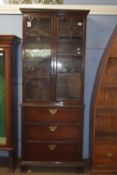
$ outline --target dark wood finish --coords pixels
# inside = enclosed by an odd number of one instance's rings
[[[69,143],[71,142],[64,143],[66,142],[60,143],[62,142],[58,143],[54,142],[54,141],[49,143],[48,141],[47,143],[41,142],[43,143],[37,142],[32,142],[30,141],[25,144],[25,151],[23,155],[25,159],[25,161],[35,161],[45,162],[45,159],[48,162],[55,162],[55,164],[57,164],[56,162],[61,165],[62,162],[76,162],[81,161],[82,152],[81,151],[81,143]],[[29,153],[30,151],[30,155]]]
[[[18,154],[17,149],[18,144],[17,135],[17,128],[18,112],[18,108],[17,101],[18,103],[17,82],[17,48],[20,41],[21,40],[17,37],[12,35],[0,35],[0,52],[5,55],[4,56],[3,61],[4,59],[5,78],[5,101],[6,119],[6,143],[2,144],[0,142],[0,150],[9,152],[9,167],[12,169],[16,162],[17,152]],[[2,85],[2,84],[0,85],[1,87]],[[2,110],[1,108],[0,110]]]
[[[82,117],[83,113],[83,109],[79,108],[77,107],[79,106],[72,108],[74,107],[58,107],[60,108],[56,107],[34,107],[30,106],[32,107],[23,107],[23,110],[22,110],[24,117],[25,115],[25,120],[31,122],[54,122],[56,121],[61,122],[65,122],[69,121],[70,122],[78,122],[82,121],[81,115]],[[57,110],[56,114],[52,115],[50,112],[51,109],[53,109]]]
[[[91,117],[92,124],[91,122],[92,127],[91,134],[92,135],[91,142],[91,151],[92,167],[92,171],[96,173],[96,172],[100,173],[105,172],[113,173],[117,173],[117,25],[115,29],[116,30],[114,30],[106,48],[102,58],[99,66],[99,70],[98,70],[93,93],[91,107]]]
[[[22,116],[22,160],[21,165],[35,165],[39,164],[44,165],[59,165],[70,164],[75,166],[79,162],[83,161],[82,154],[83,130],[83,122],[84,104],[83,100],[84,92],[84,67],[85,45],[86,21],[86,17],[89,11],[87,10],[50,10],[28,9],[20,9],[23,13],[23,51],[24,55],[23,60],[23,93]]]
[[[81,128],[80,123],[73,124],[71,123],[52,123],[53,122],[49,123],[45,124],[47,123],[42,124],[44,123],[26,123],[27,125],[25,128],[25,132],[27,133],[26,135],[26,139],[29,140],[59,140],[65,141],[66,140],[72,140],[77,141],[78,139],[81,140]]]

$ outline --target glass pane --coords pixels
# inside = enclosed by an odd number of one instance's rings
[[[0,145],[5,145],[6,143],[6,111],[5,106],[6,100],[5,85],[5,65],[4,60],[5,62],[4,55],[1,51],[0,53]]]
[[[43,100],[47,100],[49,97],[49,89],[50,83],[49,85],[50,79],[48,78],[39,78],[41,79],[35,78],[30,78],[25,82],[26,90],[26,98],[32,100],[39,100],[37,99]]]
[[[24,84],[26,93],[26,98],[31,99],[36,99],[41,100],[50,98],[49,97],[50,86],[49,82],[51,70],[51,18],[45,17],[30,17],[26,18],[26,36],[25,41],[26,39],[25,50],[24,70],[24,76],[26,80],[27,78],[27,82]]]
[[[57,99],[60,100],[78,100],[80,98],[81,90],[81,79],[80,75],[71,75],[67,76],[69,75],[64,76],[66,75],[62,76],[64,75],[59,75],[57,78]]]
[[[59,17],[58,20],[58,31],[57,46],[58,50],[57,48],[57,54],[74,55],[78,55],[79,57],[82,53],[82,47],[81,49],[82,41],[82,27],[83,23],[81,19],[73,17]]]
[[[57,46],[57,92],[57,100],[69,101],[70,100],[76,101],[79,100],[81,93],[81,80],[82,56],[82,29],[83,23],[82,19],[80,19],[76,17],[67,17],[63,16],[65,17],[59,17],[58,20],[58,27]]]
[[[26,77],[30,77],[35,78],[45,76],[49,76],[50,74],[51,69],[50,65],[51,67],[50,62],[50,58],[46,58],[42,59],[39,57],[35,58],[31,58],[31,59],[28,57],[25,64],[25,72],[24,72]]]
[[[57,50],[57,54],[68,55],[68,54],[71,55],[77,56],[81,56],[82,52],[81,45],[82,45],[81,40],[73,38],[69,38],[71,37],[67,38],[58,38],[57,43],[58,43],[57,46],[58,47]]]
[[[63,17],[59,17],[58,22],[59,23],[58,26],[58,31],[59,37],[68,37],[68,36],[72,38],[75,37],[81,37],[82,35],[82,31],[83,23],[82,19],[75,17],[70,17],[70,16],[65,18],[65,16]]]
[[[73,74],[76,73],[74,74],[79,73],[81,72],[81,57],[77,58],[79,57],[69,56],[58,56],[57,59],[57,73],[60,74],[64,73],[67,74]]]

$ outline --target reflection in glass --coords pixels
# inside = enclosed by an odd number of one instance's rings
[[[67,37],[72,38],[81,37],[82,35],[82,26],[83,28],[82,23],[83,25],[82,19],[75,17],[77,18],[72,17],[74,18],[71,17],[67,18],[63,17],[59,17],[58,20],[58,33],[59,37]]]
[[[49,99],[50,87],[50,82],[49,84],[51,69],[51,18],[49,17],[42,17],[28,16],[30,17],[26,17],[26,36],[25,41],[26,39],[25,50],[24,70],[24,76],[27,80],[24,85],[25,89],[25,94],[27,99],[30,100],[47,100]]]
[[[81,55],[82,53],[81,48],[80,48],[82,43],[81,42],[80,40],[74,39],[64,38],[66,39],[62,38],[61,39],[59,38],[57,42],[58,42],[58,46],[57,51],[58,54],[64,54],[68,55],[66,54],[73,55]]]
[[[34,58],[28,59],[26,60],[25,75],[25,76],[35,78],[35,77],[50,76],[51,68],[51,62],[50,58],[37,58],[39,57],[36,58],[32,59]]]
[[[62,57],[58,56],[57,59],[57,73],[62,74],[60,73],[70,74],[74,74],[82,72],[81,71],[81,58],[80,57],[78,58],[79,57],[69,56],[60,56]]]
[[[25,47],[26,47],[25,51],[25,55],[26,59],[24,63],[25,71],[25,76],[37,77],[42,76],[49,75],[51,71],[51,40],[50,36],[51,26],[51,19],[47,17],[29,17],[27,18],[26,18],[28,26],[27,25],[26,32],[26,43]],[[29,23],[30,21],[30,25],[29,27]]]
[[[65,76],[61,75],[57,77],[57,99],[59,100],[63,99],[61,100],[78,100],[80,98],[81,90],[81,77],[79,75],[73,76]]]
[[[35,79],[37,78],[33,79],[35,78],[31,79],[28,79],[26,83],[26,98],[32,100],[39,100],[37,99],[44,100],[48,100],[49,98],[49,88],[50,84],[49,83],[50,79],[48,78],[43,78],[37,79],[39,78]]]
[[[35,57],[39,57],[44,58],[52,56],[51,55],[51,50],[49,49],[26,49],[26,57],[34,58]]]
[[[79,100],[81,92],[81,77],[82,69],[81,71],[82,65],[82,24],[83,24],[81,19],[76,17],[76,18],[68,17],[70,18],[63,16],[65,17],[59,17],[58,20],[58,27],[57,46],[57,86],[56,90],[57,100],[69,101],[70,100],[76,101]]]
[[[6,100],[5,85],[5,64],[4,60],[5,61],[3,52],[0,52],[0,143],[1,145],[5,145],[6,143],[6,111],[5,106]]]

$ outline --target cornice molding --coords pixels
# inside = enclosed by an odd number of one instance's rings
[[[75,9],[80,10],[90,10],[90,15],[117,15],[117,5],[92,5],[86,4],[88,5],[74,4],[75,5],[70,4],[54,5],[46,5],[40,4],[36,5],[38,4],[25,5],[21,4],[23,5],[1,5],[0,8],[0,14],[21,14],[20,9],[21,8],[27,8],[31,9],[29,8],[44,9],[68,9],[77,10]]]

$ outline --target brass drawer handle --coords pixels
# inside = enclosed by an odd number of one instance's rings
[[[53,108],[55,109],[49,109],[49,113],[52,115],[55,115],[57,112],[58,111],[57,108]]]
[[[49,131],[54,132],[55,132],[58,126],[49,126],[48,129],[49,127]]]
[[[48,145],[48,146],[51,151],[55,150],[56,146],[56,144],[52,144]]]
[[[108,152],[107,155],[107,157],[112,157],[114,155],[110,152]]]

